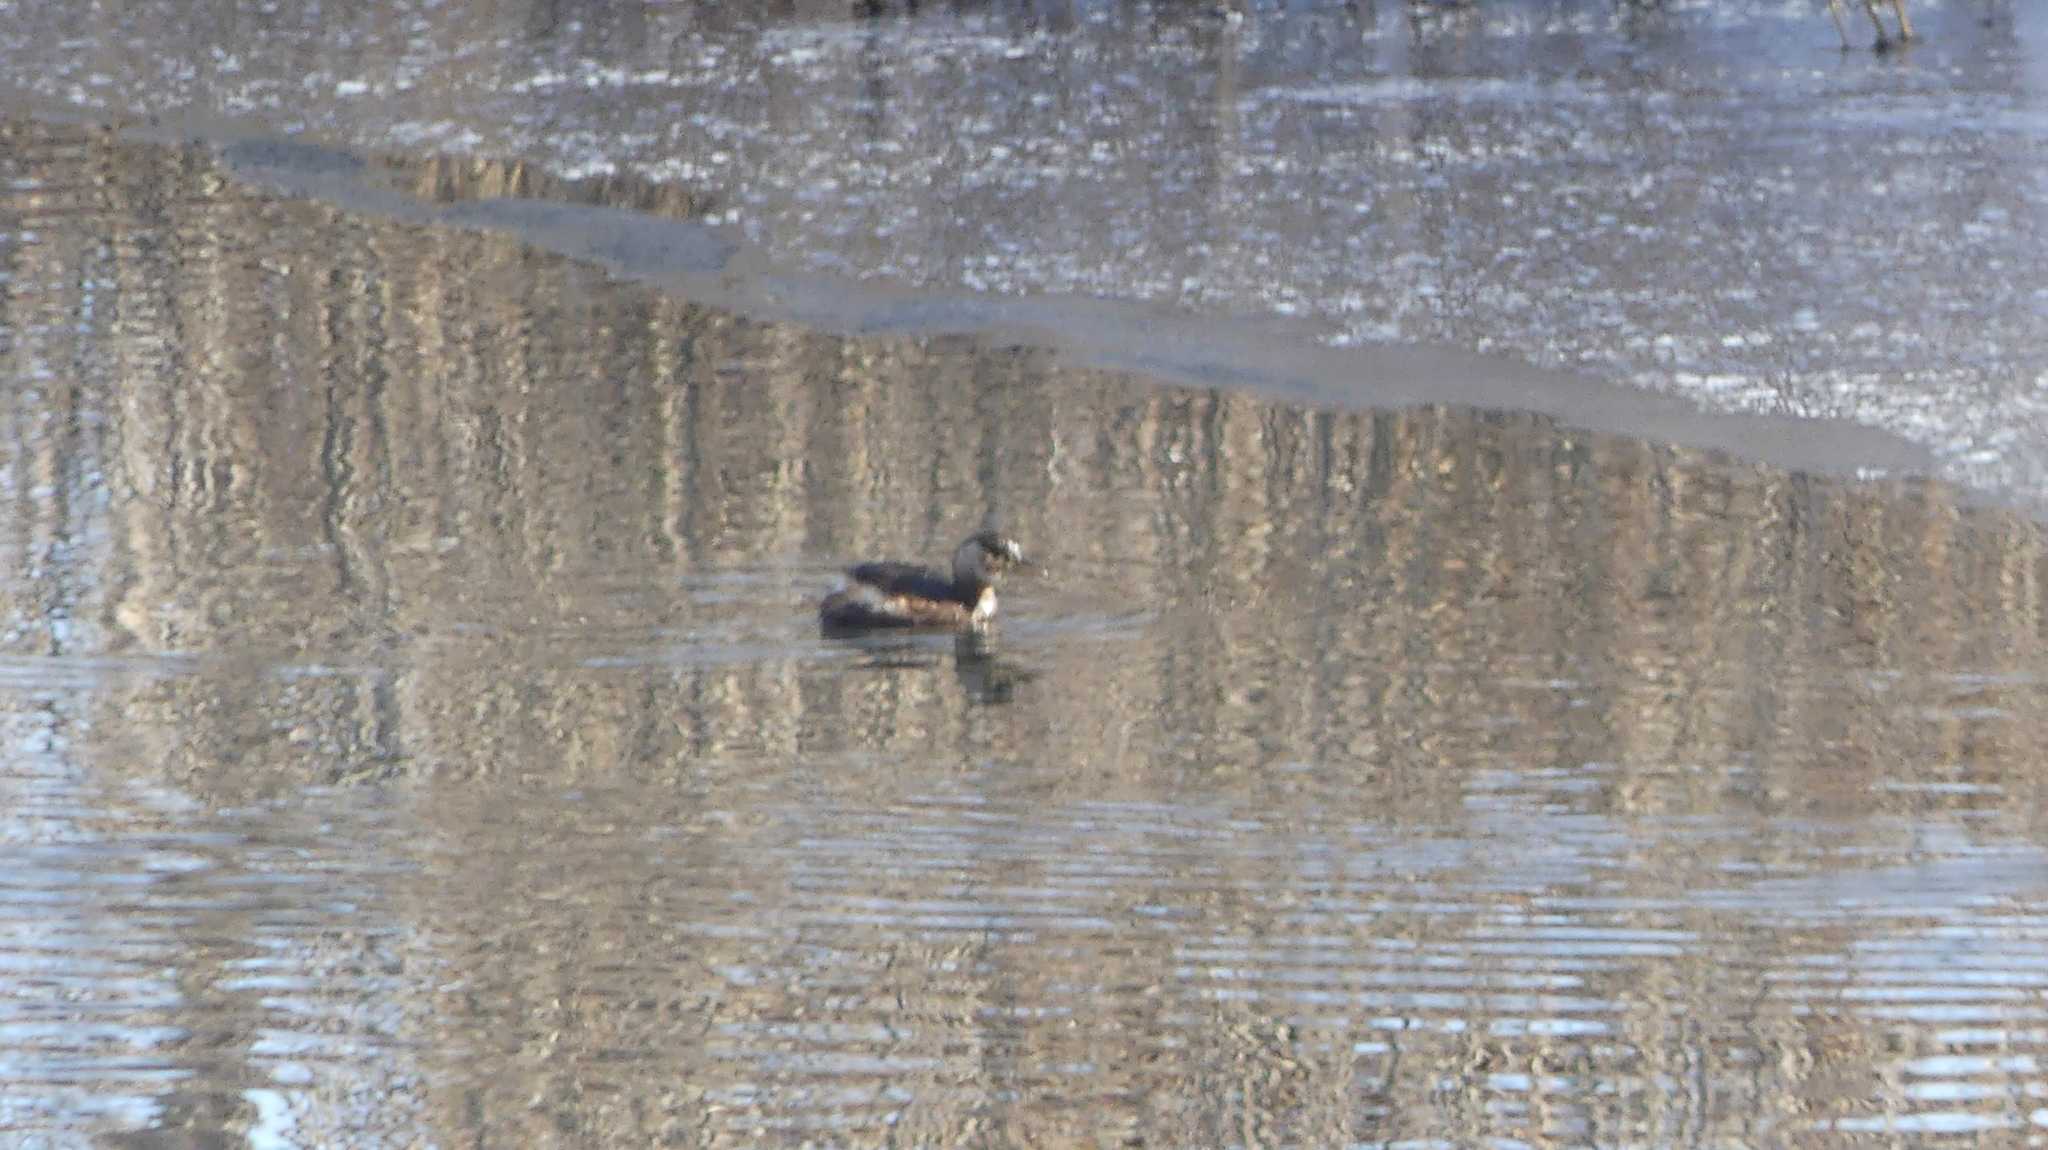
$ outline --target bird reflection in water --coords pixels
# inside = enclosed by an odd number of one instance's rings
[[[997,632],[972,629],[944,637],[949,643],[932,634],[874,633],[832,636],[832,640],[861,652],[863,657],[854,665],[857,670],[884,671],[937,671],[949,665],[967,697],[976,703],[1005,704],[1012,701],[1020,687],[1036,679],[1040,673],[1001,655]]]
[[[999,658],[993,632],[962,632],[955,637],[953,662],[955,675],[970,699],[980,703],[1003,704],[1011,702],[1018,688],[1036,678],[1038,673],[1013,661]]]

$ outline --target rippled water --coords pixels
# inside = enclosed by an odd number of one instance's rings
[[[1843,52],[1818,0],[1489,0],[1485,3],[1234,3],[1243,21],[1219,19],[1216,4],[1046,1],[953,5],[833,4],[572,6],[397,0],[348,7],[205,0],[98,7],[32,3],[0,8],[0,96],[99,117],[151,117],[201,135],[299,133],[367,152],[455,153],[577,177],[673,188],[787,266],[948,291],[1114,298],[1296,324],[1327,345],[1427,340],[1590,374],[1724,410],[1840,417],[1907,437],[1937,455],[1944,476],[2048,504],[2048,247],[2048,6],[2004,0],[1912,0],[1921,41],[1900,53]]]
[[[2041,848],[2045,560],[2040,526],[1930,482],[1842,483],[1503,414],[1313,410],[1057,366],[1047,354],[971,338],[855,340],[733,318],[491,235],[365,218],[239,184],[208,154],[13,121],[0,133],[0,917],[0,1129],[27,1145],[1747,1145],[1830,1144],[1870,1132],[2024,1145],[2048,1127],[2048,856]],[[1053,570],[1004,594],[1008,621],[992,650],[819,639],[812,604],[850,558],[941,555],[992,506]]]

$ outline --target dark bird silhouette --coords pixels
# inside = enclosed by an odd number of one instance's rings
[[[827,634],[846,634],[885,629],[918,628],[963,631],[984,629],[993,623],[997,607],[996,585],[1005,574],[1030,567],[1019,545],[996,529],[984,529],[964,541],[954,552],[951,575],[917,565],[894,562],[863,563],[848,570],[849,586],[830,595],[820,605],[820,622]]]

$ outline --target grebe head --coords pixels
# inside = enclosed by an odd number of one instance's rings
[[[993,529],[985,529],[965,540],[956,550],[953,560],[953,572],[956,583],[992,586],[1004,575],[1012,571],[1031,566],[1017,543]]]

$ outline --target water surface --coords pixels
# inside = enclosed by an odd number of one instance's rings
[[[2045,565],[2039,526],[1933,482],[1845,483],[1506,414],[1321,410],[1059,366],[1048,354],[972,338],[846,338],[739,319],[490,234],[361,217],[239,183],[210,154],[14,120],[0,127],[0,731],[0,1129],[34,1145],[1824,1145],[1889,1134],[2024,1145],[2048,1125],[2048,857],[2041,846]],[[992,648],[821,641],[812,604],[850,558],[939,556],[993,507],[1053,570],[1005,592],[1007,622]]]
[[[471,157],[582,180],[663,189],[789,268],[935,292],[1036,300],[1104,297],[1203,318],[1249,318],[1327,347],[1428,343],[1482,351],[1724,411],[1838,419],[1912,440],[1952,479],[2039,503],[2048,498],[2048,248],[2048,7],[2009,0],[1913,0],[1920,41],[1901,53],[1843,52],[1818,0],[1490,0],[1486,4],[1237,2],[1245,20],[1222,20],[1214,3],[1057,1],[976,4],[582,5],[395,0],[339,8],[241,0],[188,0],[112,6],[22,4],[0,9],[0,102],[204,135],[308,138],[362,152]]]

